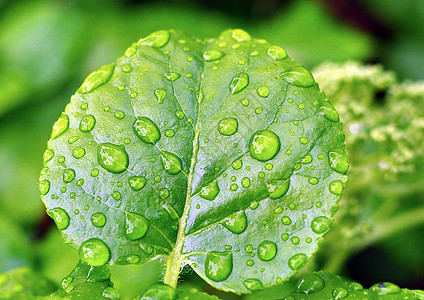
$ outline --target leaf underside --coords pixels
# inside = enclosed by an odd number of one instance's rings
[[[248,293],[283,281],[304,265],[330,227],[346,177],[347,165],[343,135],[337,113],[321,92],[308,71],[286,55],[283,49],[252,38],[242,30],[227,30],[215,39],[202,41],[174,31],[159,31],[132,45],[116,63],[99,68],[87,78],[55,125],[45,155],[39,186],[43,201],[67,241],[79,249],[81,259],[92,265],[142,263],[161,257],[168,258],[168,265],[190,264],[195,271],[215,288],[238,293]]]

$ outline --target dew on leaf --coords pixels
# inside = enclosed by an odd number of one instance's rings
[[[204,199],[212,201],[213,200],[216,198],[220,191],[220,189],[218,185],[218,181],[214,181],[207,186],[203,187],[200,192],[199,195]]]
[[[296,290],[298,293],[311,294],[315,293],[321,290],[325,287],[325,283],[323,279],[319,276],[315,274],[310,274],[303,277],[298,281],[297,285]]]
[[[275,181],[268,183],[267,182],[267,187],[270,199],[277,199],[282,197],[288,192],[290,185],[290,179],[288,179],[284,181]]]
[[[279,61],[277,60],[281,60],[287,57],[287,55],[286,51],[282,48],[278,46],[270,46],[267,51],[267,55],[269,56],[273,59]]]
[[[78,140],[79,140],[80,137],[78,136],[73,136],[69,138],[68,141],[69,144],[72,144]]]
[[[180,78],[181,76],[180,74],[173,72],[168,72],[164,74],[165,78],[170,81],[172,82]]]
[[[99,174],[99,170],[96,168],[95,168],[91,170],[90,175],[93,177],[97,177]]]
[[[175,131],[171,129],[166,129],[165,132],[165,136],[169,137],[173,137],[175,135]]]
[[[79,130],[82,132],[89,132],[93,130],[95,126],[96,122],[96,120],[94,116],[90,114],[85,116],[81,119],[79,126]]]
[[[167,188],[163,188],[159,190],[159,194],[160,198],[165,199],[167,199],[169,197],[170,193],[168,189]]]
[[[44,152],[43,157],[43,162],[44,164],[50,161],[54,156],[54,151],[50,149],[48,149]]]
[[[340,149],[336,149],[329,152],[329,162],[331,169],[343,175],[347,173],[349,167],[347,155],[345,151]]]
[[[311,73],[306,69],[300,66],[297,66],[287,71],[280,73],[279,77],[282,78],[289,83],[299,87],[309,87],[315,85],[315,81]]]
[[[154,94],[156,98],[158,103],[161,104],[162,104],[164,99],[166,95],[166,91],[163,88],[159,88],[154,90]]]
[[[235,160],[232,164],[232,168],[235,170],[239,170],[242,166],[243,164],[241,160],[239,159],[237,160]]]
[[[92,215],[90,219],[91,219],[91,223],[96,227],[104,227],[106,223],[106,216],[101,212],[97,212]]]
[[[43,180],[38,183],[38,188],[40,192],[42,195],[46,195],[49,192],[50,188],[50,181],[48,180]]]
[[[345,289],[341,287],[337,287],[332,291],[332,295],[333,299],[338,300],[346,298],[348,295],[348,291]]]
[[[184,117],[184,112],[179,110],[177,111],[175,112],[177,113],[175,113],[178,119],[183,119]]]
[[[248,177],[244,177],[242,180],[242,185],[244,188],[248,188],[250,185],[250,179]]]
[[[230,231],[235,234],[240,234],[242,233],[246,230],[247,226],[247,219],[246,215],[244,211],[242,211],[236,213],[225,219],[222,225]]]
[[[307,164],[311,163],[313,159],[311,155],[309,154],[308,154],[302,159],[301,163],[303,164]]]
[[[324,116],[327,120],[334,122],[339,122],[339,114],[331,104],[330,102],[326,101],[324,102],[323,102],[319,110],[319,113]]]
[[[133,130],[137,137],[139,138],[144,142],[148,144],[156,144],[159,140],[161,136],[160,132],[156,124],[150,119],[146,117],[137,117],[134,123],[133,124]]]
[[[175,175],[179,173],[182,169],[182,163],[180,158],[176,155],[172,153],[164,151],[161,152],[162,165],[167,173],[173,175]]]
[[[308,178],[309,183],[313,185],[319,184],[317,183],[319,182],[318,178],[314,177],[309,177],[311,178]]]
[[[147,181],[144,177],[140,176],[131,176],[133,177],[129,177],[128,182],[131,189],[135,191],[139,191],[140,190],[146,185]]]
[[[132,67],[128,64],[124,64],[123,66],[122,64],[121,70],[122,72],[129,73],[133,70]]]
[[[75,171],[72,169],[65,169],[63,176],[63,180],[65,183],[69,183],[73,181],[75,177]]]
[[[102,294],[103,297],[107,299],[116,300],[120,299],[120,294],[118,290],[112,287],[106,287]]]
[[[70,218],[67,212],[63,209],[59,207],[52,209],[47,211],[47,213],[55,222],[59,230],[64,230],[68,228],[70,224]]]
[[[146,234],[148,230],[149,226],[149,224],[147,220],[143,217],[137,214],[133,213],[126,213],[125,226],[125,235],[128,240],[135,240],[143,238]]]
[[[100,165],[106,170],[112,173],[118,174],[124,172],[127,168],[129,163],[129,159],[124,146],[120,145],[116,145],[111,143],[103,143],[98,146],[97,160]]]
[[[114,70],[116,64],[115,63],[111,64],[105,65],[97,69],[86,78],[81,86],[77,91],[77,93],[85,94],[91,92],[102,85],[109,81],[113,74]]]
[[[329,191],[333,194],[337,195],[341,195],[341,194],[343,190],[343,182],[340,180],[334,180],[336,181],[332,181],[329,186]]]
[[[277,246],[274,242],[266,240],[259,244],[257,251],[258,251],[258,258],[264,261],[269,261],[273,259],[276,255],[277,251]]]
[[[115,190],[112,194],[112,198],[118,201],[118,200],[122,199],[120,198],[122,197],[120,192],[116,191]]]
[[[241,104],[244,106],[248,106],[249,104],[249,100],[246,98],[242,98],[241,100]]]
[[[177,297],[176,290],[170,286],[169,286],[165,284],[153,284],[141,297],[136,299],[143,300],[173,300],[177,299]]]
[[[251,291],[256,291],[263,290],[263,284],[259,279],[253,278],[249,278],[245,280],[244,281],[243,283],[246,288]]]
[[[78,159],[82,158],[85,154],[86,152],[84,148],[80,147],[77,147],[73,150],[72,155],[73,157],[77,159]]]
[[[108,263],[111,257],[111,253],[110,249],[107,244],[103,241],[96,238],[92,238],[87,240],[82,243],[79,249],[79,256],[81,260],[87,263],[92,266],[99,266],[104,265]]]
[[[229,117],[223,119],[218,122],[217,128],[220,134],[227,136],[228,136],[232,135],[236,133],[238,129],[238,122],[236,118],[233,118]]]
[[[319,234],[325,233],[330,230],[332,223],[333,225],[334,220],[326,217],[325,216],[321,216],[313,219],[313,220],[311,223],[311,228],[314,233]]]
[[[400,287],[392,283],[388,282],[383,282],[381,283],[377,283],[370,287],[370,290],[382,296],[385,295],[391,295],[396,294],[401,292],[401,291]]]
[[[269,91],[268,87],[264,86],[261,86],[257,88],[257,94],[261,97],[265,98],[269,96],[270,91]]]
[[[244,73],[240,73],[236,75],[232,78],[232,79],[229,86],[229,90],[232,95],[236,94],[243,90],[249,83],[249,78],[248,74]]]
[[[69,117],[67,114],[63,113],[62,113],[58,120],[54,123],[51,135],[51,139],[55,139],[56,138],[65,132],[69,127]]]
[[[233,254],[230,252],[208,252],[205,263],[205,272],[207,277],[213,281],[220,282],[226,280],[230,275],[233,269]]]
[[[232,38],[238,42],[250,41],[251,40],[251,36],[245,31],[240,29],[236,29],[232,31]]]
[[[119,110],[116,110],[114,114],[115,118],[119,119],[123,119],[125,117],[125,113]]]
[[[210,49],[203,52],[203,59],[208,62],[217,60],[221,58],[225,55],[224,52],[214,49]]]
[[[291,217],[285,216],[281,218],[281,220],[284,225],[290,225],[292,222],[293,221],[289,218]]]
[[[169,32],[162,30],[161,31],[157,31],[138,41],[138,44],[146,46],[150,46],[156,48],[160,48],[166,45],[168,42],[170,38]]]
[[[288,262],[288,266],[293,270],[298,270],[304,266],[307,260],[307,258],[306,254],[302,253],[298,253],[289,258]]]
[[[264,162],[270,160],[276,156],[280,149],[280,140],[278,136],[274,132],[267,130],[262,130],[255,132],[252,136],[250,140],[250,144],[249,149],[250,153],[253,158]]]

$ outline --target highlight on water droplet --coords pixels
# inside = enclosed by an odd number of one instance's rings
[[[230,275],[233,269],[233,256],[232,252],[209,252],[206,257],[205,264],[205,273],[208,278],[216,282],[220,282],[226,280]]]
[[[324,101],[321,105],[320,110],[319,108],[319,113],[324,116],[327,120],[334,122],[339,122],[339,115],[338,113],[329,101]]]
[[[228,117],[219,121],[217,125],[217,129],[221,135],[230,136],[236,133],[238,129],[238,122],[236,118]]]
[[[159,88],[154,90],[154,94],[156,98],[158,103],[161,104],[162,104],[164,99],[166,95],[166,93],[165,89],[161,88]]]
[[[283,181],[281,180],[274,180],[268,183],[267,182],[267,187],[270,199],[277,199],[282,197],[288,192],[290,185],[290,179],[288,179]]]
[[[148,144],[156,144],[159,140],[161,136],[159,129],[155,123],[150,119],[146,117],[137,117],[134,123],[133,124],[133,130],[137,137],[141,139],[144,142]]]
[[[106,223],[106,216],[101,212],[97,212],[93,214],[90,219],[93,226],[98,227],[104,227]]]
[[[59,230],[64,230],[68,228],[70,224],[70,218],[67,212],[63,209],[59,207],[57,207],[47,211],[47,213],[55,222]]]
[[[94,116],[90,114],[82,118],[79,125],[79,128],[81,132],[89,132],[93,130],[95,126],[96,122],[96,120]]]
[[[246,230],[247,226],[247,219],[246,215],[244,211],[242,211],[234,214],[224,220],[222,224],[224,227],[230,231],[235,234],[240,234],[244,232]]]
[[[263,284],[259,279],[253,278],[249,278],[245,280],[244,281],[243,283],[246,288],[251,291],[256,291],[263,290]]]
[[[42,195],[46,195],[49,192],[50,188],[50,181],[48,180],[43,180],[39,182],[38,185],[39,190]]]
[[[261,86],[257,88],[257,93],[260,97],[264,98],[268,97],[270,92],[268,88],[268,87],[265,86]]]
[[[349,168],[348,160],[347,155],[345,151],[340,149],[335,149],[329,152],[329,162],[331,169],[343,175],[345,175],[347,172]]]
[[[73,181],[75,177],[75,171],[72,169],[65,169],[63,176],[63,180],[65,183],[69,183]]]
[[[238,42],[250,41],[251,40],[251,36],[245,31],[240,29],[236,29],[232,31],[232,38]]]
[[[311,73],[306,69],[300,66],[298,66],[286,71],[285,71],[279,74],[279,77],[282,78],[289,83],[299,87],[308,87],[312,86],[316,84],[314,79]]]
[[[311,228],[314,233],[319,234],[325,233],[329,231],[334,221],[333,219],[328,218],[324,216],[320,216],[315,218],[314,218],[312,222],[311,223]]]
[[[293,270],[298,270],[304,266],[307,260],[307,258],[306,254],[302,253],[300,253],[293,255],[288,261],[288,266]]]
[[[128,240],[135,240],[143,238],[146,234],[148,230],[149,226],[148,222],[145,218],[140,215],[133,213],[126,213],[125,228],[125,235]]]
[[[118,174],[124,172],[127,168],[129,164],[129,160],[127,152],[125,151],[125,147],[121,145],[117,145],[110,143],[103,143],[98,146],[97,160],[100,165],[106,170],[112,173]]]
[[[147,179],[142,176],[131,176],[133,177],[129,177],[128,181],[129,185],[132,190],[137,191],[141,190],[147,183]]]
[[[303,277],[298,281],[296,290],[298,293],[311,294],[315,293],[321,290],[325,287],[325,283],[323,279],[319,276],[315,274],[310,274]]]
[[[170,38],[169,32],[168,31],[160,30],[162,31],[157,31],[138,41],[139,46],[140,45],[149,46],[156,48],[160,48],[165,46],[168,42]]]
[[[243,90],[249,83],[249,77],[247,73],[240,73],[236,75],[232,78],[232,79],[229,86],[229,90],[232,95],[236,94]]]
[[[77,91],[77,93],[84,94],[89,93],[104,84],[109,81],[113,74],[115,67],[116,63],[105,65],[97,69],[86,78],[81,86]]]
[[[204,199],[212,201],[213,200],[216,198],[220,191],[219,185],[218,184],[218,180],[214,181],[207,186],[203,187],[200,192],[199,195]]]
[[[182,162],[180,158],[176,155],[172,153],[166,151],[162,151],[161,153],[162,165],[167,173],[173,175],[175,175],[179,173],[182,169]]]
[[[333,194],[337,195],[341,195],[344,187],[343,184],[344,183],[340,180],[334,180],[336,181],[332,181],[329,186],[329,191]]]
[[[250,153],[253,158],[264,162],[270,160],[276,156],[280,149],[280,140],[278,136],[274,132],[267,130],[262,130],[255,132],[252,136],[250,140],[250,148],[249,146]]]
[[[69,127],[69,117],[67,114],[63,113],[62,113],[58,120],[54,123],[51,135],[51,139],[55,139],[56,138],[65,132]]]
[[[265,240],[259,244],[257,251],[258,251],[258,258],[264,261],[269,261],[273,259],[276,256],[277,252],[277,244],[271,241]]]
[[[217,60],[223,57],[225,54],[224,52],[214,49],[210,49],[203,52],[203,59],[208,62]]]
[[[82,243],[79,249],[79,256],[82,261],[92,266],[99,266],[104,265],[109,262],[111,257],[111,253],[110,249],[107,244],[103,241],[97,238],[92,238],[87,240]]]
[[[278,46],[270,46],[267,51],[267,55],[271,57],[272,59],[277,60],[281,60],[287,57],[287,55],[286,51],[282,48]]]

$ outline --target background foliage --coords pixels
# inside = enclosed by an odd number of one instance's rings
[[[22,266],[31,266],[57,284],[74,268],[78,261],[77,252],[63,244],[58,232],[44,211],[36,185],[42,164],[42,157],[53,123],[87,74],[99,66],[114,61],[133,42],[155,30],[173,28],[201,37],[213,37],[228,28],[241,27],[254,36],[284,47],[289,54],[307,67],[315,67],[315,77],[338,110],[344,123],[351,166],[350,179],[338,213],[340,218],[317,257],[306,267],[310,271],[324,268],[358,281],[367,287],[379,281],[391,281],[403,287],[424,290],[424,239],[423,146],[424,134],[424,84],[398,82],[424,79],[424,39],[424,2],[419,0],[391,1],[380,0],[362,1],[262,1],[258,0],[210,1],[114,1],[110,0],[78,1],[29,0],[25,1],[0,0],[0,237],[0,273]],[[158,261],[142,266],[111,266],[111,278],[124,299],[137,295],[158,279],[163,269]],[[186,279],[182,286],[189,290],[191,286],[228,300],[237,297],[213,291],[187,268],[182,276]],[[378,66],[364,68],[356,64],[321,64],[327,61],[342,63],[350,60],[369,64],[381,63],[387,71]],[[246,296],[252,300],[262,296]],[[275,295],[281,293],[276,287]]]

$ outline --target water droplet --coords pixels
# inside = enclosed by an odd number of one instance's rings
[[[166,188],[162,188],[161,190],[160,188],[159,195],[162,199],[167,199],[169,197],[170,193],[168,189]]]
[[[61,282],[61,287],[64,289],[68,288],[71,283],[72,283],[74,279],[72,276],[68,276],[64,278]]]
[[[58,120],[54,123],[51,136],[51,139],[55,139],[56,138],[65,132],[69,127],[69,118],[67,114],[63,113],[62,113]]]
[[[50,188],[50,181],[46,180],[43,180],[39,182],[38,185],[39,190],[42,195],[46,195],[49,192]]]
[[[229,88],[230,93],[233,94],[233,95],[238,93],[246,87],[249,83],[249,78],[248,74],[244,73],[239,73],[233,77],[230,83]]]
[[[315,185],[319,182],[318,178],[313,177],[309,177],[311,178],[308,178],[309,183],[313,185]]]
[[[245,280],[244,280],[243,284],[248,290],[253,291],[263,290],[263,283],[258,279],[254,278],[250,278]]]
[[[116,110],[114,114],[115,118],[119,119],[123,119],[125,117],[125,113],[119,110]]]
[[[176,113],[175,113],[178,119],[183,119],[184,117],[184,112],[179,110],[180,111],[176,111]]]
[[[336,149],[330,152],[329,153],[329,162],[331,169],[343,175],[347,173],[349,167],[348,160],[346,152],[340,149]]]
[[[132,68],[129,64],[123,64],[121,68],[122,72],[126,73],[130,73],[133,69]]]
[[[68,141],[69,144],[72,144],[78,140],[79,140],[80,137],[78,136],[73,136],[69,138]]]
[[[85,94],[90,92],[94,90],[109,81],[113,74],[115,66],[114,62],[113,64],[111,64],[105,65],[97,69],[86,78],[81,86],[77,91],[77,93]]]
[[[339,115],[338,113],[329,101],[324,101],[326,102],[323,102],[319,110],[319,113],[324,116],[327,120],[334,122],[339,122]]]
[[[323,279],[319,276],[315,274],[311,274],[305,276],[298,281],[297,288],[297,292],[300,293],[310,294],[315,293],[321,290],[325,287],[325,283]]]
[[[235,170],[239,170],[241,168],[243,164],[241,160],[237,160],[232,163],[232,168]]]
[[[300,137],[299,139],[302,144],[307,144],[308,143],[308,139],[305,137]]]
[[[339,180],[334,180],[336,181],[332,181],[329,186],[329,191],[334,194],[337,195],[341,195],[343,190],[343,182]]]
[[[173,72],[168,72],[164,74],[165,78],[168,80],[173,82],[174,81],[178,79],[178,77],[179,79],[181,75],[177,73]]]
[[[92,238],[87,240],[82,243],[79,249],[79,256],[81,260],[87,263],[92,266],[99,266],[104,265],[109,262],[111,256],[111,252],[107,244],[103,241],[96,238]]]
[[[70,218],[68,214],[64,209],[58,207],[51,210],[47,211],[47,213],[55,222],[59,230],[64,230],[68,228],[70,224]]]
[[[257,88],[257,94],[261,97],[265,98],[269,96],[270,91],[269,91],[268,87],[264,86],[261,86]]]
[[[384,282],[382,283],[377,283],[370,287],[370,290],[378,294],[379,295],[391,295],[396,294],[401,292],[401,288],[396,285],[392,283],[388,282]]]
[[[254,265],[254,261],[252,260],[247,260],[246,263],[248,266],[253,266]]]
[[[131,176],[133,177],[129,177],[128,181],[129,185],[130,186],[132,190],[137,191],[141,190],[145,185],[146,185],[147,181],[144,177],[140,176]]]
[[[270,199],[277,199],[282,197],[288,192],[290,185],[290,179],[288,179],[284,181],[273,181],[269,183],[267,183],[267,187]]]
[[[128,155],[125,150],[125,147],[121,145],[117,145],[109,143],[101,143],[98,148],[97,159],[99,164],[106,170],[112,173],[116,173],[116,174],[124,172],[127,168],[129,163]]]
[[[92,131],[95,126],[96,122],[96,120],[94,116],[90,114],[82,118],[81,122],[80,120],[79,128],[81,132],[88,132]]]
[[[144,142],[148,144],[154,144],[158,142],[161,136],[160,132],[156,124],[150,119],[146,117],[137,117],[134,123],[133,124],[133,130],[136,135]]]
[[[309,87],[314,85],[315,83],[314,79],[311,73],[306,69],[300,66],[298,66],[286,71],[280,73],[279,77],[282,78],[289,83],[299,87]]]
[[[311,223],[311,228],[314,233],[319,234],[325,233],[329,231],[330,228],[334,221],[333,219],[328,218],[324,216],[320,216],[313,219],[313,220]]]
[[[281,220],[284,225],[286,225],[286,226],[291,224],[292,223],[292,219],[291,221],[290,217],[286,216],[283,216]]]
[[[169,286],[165,284],[153,284],[142,296],[141,298],[137,298],[137,299],[142,300],[175,300],[177,297],[176,290]]]
[[[304,266],[307,260],[307,258],[306,254],[302,253],[297,253],[299,254],[296,254],[289,258],[288,265],[292,270],[298,270]]]
[[[223,135],[228,136],[232,135],[236,133],[238,129],[238,122],[236,118],[233,118],[229,117],[223,119],[218,122],[217,129],[219,132],[219,133]]]
[[[199,195],[204,199],[212,201],[213,200],[216,198],[220,191],[220,189],[218,185],[218,181],[215,181],[209,184],[209,185],[202,188]]]
[[[231,184],[230,189],[232,191],[236,191],[238,189],[238,185],[234,183],[235,184]]]
[[[227,218],[222,224],[222,225],[230,231],[235,234],[240,234],[244,232],[246,230],[247,226],[247,219],[246,215],[244,211],[242,211],[234,214]]]
[[[244,188],[248,188],[250,185],[250,179],[248,177],[244,177],[242,180],[242,185]]]
[[[127,239],[131,240],[135,240],[143,238],[146,234],[149,227],[149,224],[147,220],[143,217],[137,214],[133,213],[126,213],[125,228],[125,235]]]
[[[169,32],[162,30],[161,31],[157,31],[138,41],[139,46],[140,45],[149,46],[157,48],[161,48],[167,44],[170,38]]]
[[[73,181],[75,177],[75,171],[72,169],[66,169],[64,172],[63,176],[63,180],[65,183],[69,183]]]
[[[267,53],[272,59],[277,60],[281,60],[287,57],[287,55],[286,51],[282,48],[278,46],[272,46],[269,48],[268,49]]]
[[[230,252],[208,252],[205,263],[205,272],[207,277],[212,280],[216,282],[220,282],[226,280],[230,275],[232,271],[233,267],[233,254]]]
[[[91,217],[91,223],[96,227],[104,227],[106,223],[106,216],[101,212],[96,212],[98,213],[94,213]]]
[[[43,162],[44,164],[51,160],[54,156],[54,151],[50,149],[48,149],[44,152],[43,157]]]
[[[266,240],[262,242],[261,242],[258,247],[258,258],[264,261],[269,261],[273,259],[276,255],[277,251],[277,246],[274,242]]]
[[[203,52],[203,59],[208,62],[217,60],[223,57],[225,54],[221,51],[214,49],[210,49]]]
[[[121,199],[121,193],[117,191],[114,191],[112,194],[112,198],[118,201],[119,200]]]
[[[251,36],[246,32],[243,30],[240,29],[236,29],[232,31],[232,38],[238,42],[250,41],[251,40]]]
[[[164,99],[166,95],[166,91],[163,88],[159,88],[154,90],[154,94],[156,98],[158,103],[161,104],[162,104]]]
[[[165,170],[168,174],[175,175],[179,173],[182,169],[182,163],[180,158],[176,155],[172,153],[164,151],[161,152],[162,164]]]
[[[348,291],[346,289],[339,287],[338,287],[332,291],[332,295],[333,299],[337,300],[346,298],[348,295]]]
[[[244,106],[248,106],[249,104],[249,100],[247,98],[243,98],[242,100],[241,98],[241,104]]]
[[[84,148],[80,147],[76,147],[73,151],[72,155],[73,155],[74,158],[78,159],[82,158],[85,154],[86,152]]]
[[[110,287],[106,287],[102,294],[103,297],[109,299],[116,300],[120,299],[120,295],[119,291],[114,288]]]
[[[175,131],[171,129],[166,129],[165,131],[165,135],[168,137],[173,137],[175,135]]]
[[[280,140],[278,136],[274,132],[267,130],[260,130],[253,134],[250,140],[250,148],[249,146],[250,153],[253,158],[263,162],[270,160],[276,156],[280,149]]]

